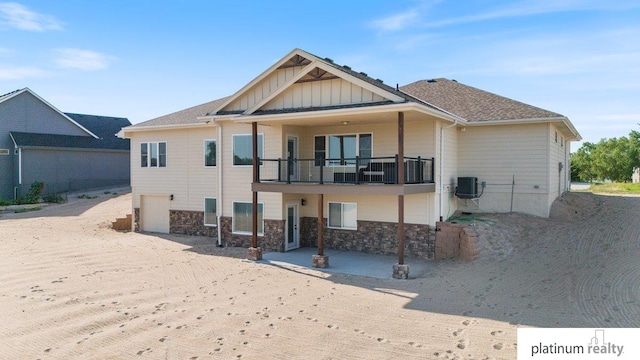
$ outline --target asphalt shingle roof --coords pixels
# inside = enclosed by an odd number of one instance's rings
[[[52,134],[17,132],[10,132],[17,146],[22,147],[43,147],[66,148],[116,150],[130,150],[130,140],[117,138],[115,134],[122,128],[130,125],[129,119],[123,118],[67,113],[65,114],[100,138],[97,139],[91,136],[83,136]]]
[[[197,117],[204,116],[213,111],[228,99],[228,97],[218,99],[202,104],[198,105],[179,111],[143,122],[134,125],[131,127],[163,126],[176,125],[185,125],[198,123]]]
[[[450,80],[442,78],[430,80],[422,80],[400,87],[400,90],[435,106],[469,121],[507,120],[520,119],[551,118],[564,117],[562,115],[514,100]]]

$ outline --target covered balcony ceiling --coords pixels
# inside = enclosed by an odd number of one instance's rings
[[[395,123],[398,119],[398,114],[401,110],[404,114],[404,122],[425,121],[436,121],[442,119],[422,111],[402,109],[404,104],[387,104],[383,105],[378,105],[344,108],[302,111],[298,112],[285,112],[278,114],[274,114],[256,115],[244,117],[237,117],[234,121],[245,123],[257,122],[263,124],[273,123],[275,124],[299,126],[332,126],[362,124]]]

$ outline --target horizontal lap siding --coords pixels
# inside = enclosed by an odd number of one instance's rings
[[[357,204],[357,216],[358,220],[387,222],[398,222],[398,196],[364,195],[324,195],[324,212],[323,217],[327,219],[328,213],[328,202],[344,202]],[[435,193],[425,194],[409,195],[405,196],[405,223],[418,224],[435,224],[435,215],[433,209],[437,201]],[[317,217],[317,212],[318,198],[317,194],[307,195],[291,194],[286,196],[287,202],[295,202],[302,198],[306,199],[306,205],[300,207],[300,216],[313,218]]]
[[[174,195],[174,199],[170,204],[171,210],[180,210],[203,211],[204,197],[217,197],[217,167],[209,168],[204,168],[204,139],[216,139],[216,127],[187,130],[153,131],[141,133],[133,133],[131,141],[131,176],[134,207],[139,207],[139,195]],[[140,144],[144,142],[167,142],[167,168],[143,168],[140,164]]]
[[[459,152],[458,167],[458,176],[470,176],[478,178],[478,190],[481,191],[480,183],[484,181],[488,184],[483,195],[479,200],[479,208],[469,201],[458,200],[459,209],[470,211],[509,211],[511,207],[512,180],[515,175],[514,198],[513,210],[544,216],[548,214],[547,200],[550,192],[548,180],[549,162],[548,124],[528,124],[526,125],[503,125],[476,127],[467,127],[465,131],[458,133]]]
[[[459,133],[459,176],[473,176],[478,177],[479,181],[485,181],[493,187],[487,191],[496,192],[511,192],[510,185],[514,174],[518,184],[526,187],[521,191],[535,193],[548,191],[547,180],[548,149],[546,125],[491,126],[471,128]],[[540,189],[535,189],[533,185],[538,185]]]
[[[233,201],[251,202],[252,198],[251,183],[252,183],[253,171],[251,166],[233,166],[233,135],[251,135],[252,131],[250,124],[223,123],[223,130],[224,136],[223,147],[223,214],[226,216],[232,216]],[[272,159],[282,157],[282,131],[279,125],[266,126],[262,125],[258,125],[258,133],[263,134],[264,150],[264,158]],[[274,220],[282,220],[282,195],[278,193],[268,193],[264,192],[258,194],[258,201],[264,203],[264,218]]]

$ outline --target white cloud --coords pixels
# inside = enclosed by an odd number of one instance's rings
[[[22,79],[43,77],[48,75],[47,72],[35,67],[21,66],[16,66],[4,65],[0,64],[0,79],[7,80],[18,80]]]
[[[504,18],[511,18],[562,12],[599,10],[604,11],[617,11],[636,8],[640,7],[639,3],[628,0],[610,1],[578,0],[524,0],[505,7],[496,9],[481,13],[470,15],[451,18],[433,22],[426,23],[424,27],[439,27],[471,23]]]
[[[69,48],[54,49],[54,61],[59,67],[69,69],[74,69],[86,71],[105,70],[115,58],[115,57],[89,50]]]
[[[399,14],[392,15],[387,17],[372,21],[371,24],[374,27],[384,31],[396,31],[401,30],[409,26],[418,18],[419,14],[420,13],[416,10],[413,9]]]
[[[51,15],[42,14],[35,12],[20,4],[11,2],[6,2],[4,3],[0,3],[0,27],[7,27],[22,30],[40,32],[48,30],[63,30],[63,23]]]

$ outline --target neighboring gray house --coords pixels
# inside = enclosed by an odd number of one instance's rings
[[[115,134],[123,127],[129,126],[130,122],[125,118],[85,115],[61,112],[27,87],[0,96],[0,199],[14,199],[27,193],[31,184],[35,181],[44,181],[46,193],[53,193],[116,185],[128,185],[130,181],[130,167],[129,140],[116,138]]]

